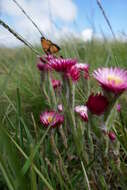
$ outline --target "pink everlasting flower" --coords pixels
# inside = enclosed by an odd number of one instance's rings
[[[53,55],[49,54],[50,55],[44,55],[41,57],[39,57],[41,61],[41,62],[46,63],[52,59],[57,58]]]
[[[55,58],[51,55],[44,55],[43,57],[39,57],[39,60],[37,64],[37,68],[41,71],[46,71],[51,70],[50,65],[49,67],[49,62],[52,58],[53,59]]]
[[[75,66],[75,65],[71,67],[69,73],[68,73],[71,77],[73,81],[77,81],[78,80],[80,76],[80,72],[78,68],[76,67]]]
[[[46,71],[50,70],[50,68],[48,64],[45,64],[40,61],[40,62],[37,63],[37,66],[38,70],[42,71]]]
[[[109,131],[108,135],[111,141],[114,141],[116,138],[116,136],[114,132],[110,131]]]
[[[61,125],[62,124],[64,120],[64,116],[59,114],[60,113],[58,113],[54,111],[46,111],[42,113],[41,112],[40,118],[40,122],[46,127],[50,126],[49,125],[53,128],[54,128]]]
[[[116,108],[118,113],[119,112],[121,111],[121,105],[119,104],[117,104]]]
[[[89,79],[89,77],[90,79],[89,72],[85,72],[84,74],[84,78],[87,79]]]
[[[52,79],[52,83],[54,90],[61,87],[61,81],[60,80]]]
[[[93,77],[101,84],[102,88],[108,91],[115,92],[113,93],[117,94],[121,93],[127,89],[127,71],[119,68],[100,68],[98,69],[93,72]]]
[[[104,113],[107,108],[108,104],[108,101],[106,97],[102,95],[101,96],[101,92],[100,94],[95,94],[97,95],[92,94],[90,95],[86,104],[91,113],[98,115],[100,115]]]
[[[85,79],[89,79],[89,65],[85,63],[80,63],[76,64],[77,68],[79,68],[81,72],[82,70],[84,73],[84,77]]]
[[[80,77],[80,72],[83,72],[84,74],[84,78],[87,79],[89,78],[89,65],[84,63],[77,63],[73,66],[72,66],[69,72],[70,75],[73,81],[77,81]]]
[[[62,112],[63,111],[63,107],[62,104],[59,104],[58,107],[58,111]]]
[[[75,108],[75,112],[79,114],[84,121],[88,121],[88,115],[87,110],[87,106],[82,105],[80,106],[76,106]]]
[[[85,63],[77,63],[76,66],[78,68],[82,71],[87,71],[88,73],[89,69],[89,65]]]
[[[67,73],[73,65],[75,65],[77,61],[75,60],[77,59],[70,59],[58,58],[54,58],[56,59],[51,59],[49,62],[51,68],[58,72],[62,72]]]

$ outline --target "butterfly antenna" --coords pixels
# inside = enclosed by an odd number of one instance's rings
[[[3,21],[0,19],[0,25],[1,25],[11,33],[19,40],[32,50],[36,55],[40,55],[40,53],[35,49],[34,49],[32,45],[19,34],[16,32],[9,26]]]
[[[18,7],[23,13],[32,23],[39,32],[41,35],[41,36],[45,37],[44,36],[42,32],[37,25],[32,19],[21,6],[16,0],[12,0]]]

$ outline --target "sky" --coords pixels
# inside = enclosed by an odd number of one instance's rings
[[[111,32],[108,27],[106,22],[95,0],[17,0],[17,1],[27,13],[35,22],[43,33],[45,37],[56,42],[61,38],[69,36],[81,37],[84,41],[90,40],[93,36],[97,38],[102,38],[102,34],[108,38],[112,38]],[[31,43],[40,43],[40,34],[30,21],[27,19],[21,11],[12,0],[0,0],[0,18]],[[105,11],[109,19],[113,29],[118,39],[127,40],[127,35],[126,37],[127,31],[127,0],[100,0]],[[7,46],[12,47],[23,44],[17,40],[14,36],[1,26],[0,27],[0,46]]]

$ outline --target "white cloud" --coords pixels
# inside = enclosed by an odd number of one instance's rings
[[[93,30],[91,28],[88,28],[84,29],[81,33],[81,37],[84,41],[88,41],[92,39],[93,35]]]
[[[28,0],[17,0],[23,8],[27,13],[35,22],[46,36],[48,36],[51,40],[55,38],[54,37],[62,34],[62,32],[58,30],[52,22],[52,17],[55,22],[58,20],[65,23],[69,22],[73,22],[77,15],[77,8],[73,1],[71,0]],[[14,29],[28,40],[36,42],[40,40],[40,36],[39,33],[30,21],[25,17],[21,11],[15,4],[12,0],[0,0],[1,2],[2,11],[2,15],[7,18],[9,18],[8,20],[8,24],[12,26]],[[13,39],[13,40],[8,40],[8,42],[9,43],[5,45],[14,46],[15,44],[15,40],[13,45],[13,41],[15,38],[11,38],[13,36],[8,32],[4,32],[6,33],[6,39]],[[5,35],[0,28],[0,44],[2,43],[3,45],[4,41],[1,40],[5,38]],[[17,44],[19,44],[18,41]],[[63,28],[65,27],[64,25]]]
[[[123,32],[118,32],[120,33],[117,33],[116,37],[118,41],[123,42],[127,42],[127,34]]]
[[[8,46],[6,47],[13,47],[19,45],[23,45],[21,44],[23,43],[18,40],[11,34],[5,29],[1,26],[0,27],[0,46],[4,47]]]
[[[73,0],[49,0],[50,3],[51,1],[51,11],[53,15],[59,18],[60,18],[65,21],[70,21],[75,20],[73,19],[77,16],[76,15],[77,10],[75,4],[71,1]]]

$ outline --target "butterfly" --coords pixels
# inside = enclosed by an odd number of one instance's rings
[[[41,37],[41,44],[43,49],[46,54],[54,54],[58,52],[59,50],[60,52],[60,47],[57,45],[53,43],[49,40],[43,37]]]

